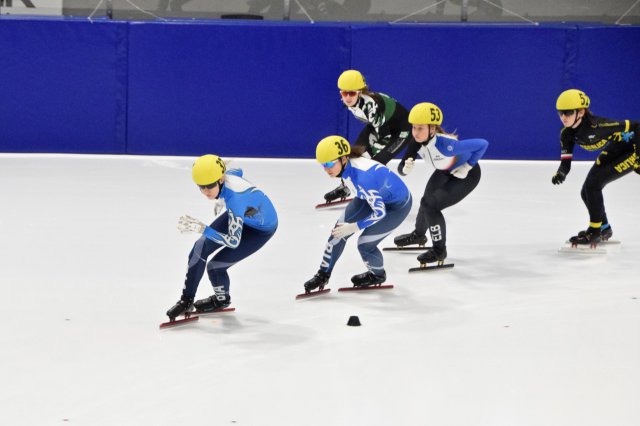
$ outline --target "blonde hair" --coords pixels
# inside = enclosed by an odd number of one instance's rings
[[[436,130],[435,132],[436,134],[440,134],[451,137],[457,140],[458,139],[458,135],[455,131],[451,133],[445,131],[443,127],[440,125],[435,125]]]

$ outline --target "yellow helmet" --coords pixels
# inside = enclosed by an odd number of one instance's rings
[[[343,156],[350,155],[351,149],[349,142],[344,138],[340,136],[327,136],[318,143],[316,150],[316,158],[319,163],[325,163],[333,161]]]
[[[579,90],[575,89],[570,89],[561,93],[558,98],[556,104],[556,110],[573,110],[589,108],[590,100],[588,96],[583,92]]]
[[[416,105],[412,108],[409,114],[408,121],[412,124],[421,124],[426,125],[428,124],[441,125],[443,121],[443,115],[441,109],[433,103],[424,102]]]
[[[192,177],[194,182],[198,185],[204,186],[212,184],[219,180],[223,176],[226,171],[226,167],[224,162],[219,156],[208,154],[197,158],[192,167]]]
[[[361,90],[367,87],[365,80],[363,76],[359,71],[355,70],[348,70],[343,72],[340,76],[338,80],[338,87],[340,90],[355,91]]]

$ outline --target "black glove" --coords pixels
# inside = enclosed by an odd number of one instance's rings
[[[558,185],[563,183],[566,177],[565,173],[558,171],[552,178],[551,182],[555,185]]]

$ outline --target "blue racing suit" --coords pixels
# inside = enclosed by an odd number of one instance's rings
[[[404,221],[411,209],[412,201],[410,192],[402,180],[385,166],[373,160],[361,157],[349,159],[342,173],[342,178],[351,182],[357,192],[354,199],[349,203],[340,217],[337,223],[357,223],[358,228],[363,231],[358,240],[358,249],[363,260],[369,270],[377,275],[382,275],[384,271],[382,252],[377,248],[379,243]],[[336,238],[331,236],[328,241],[323,254],[320,270],[331,273],[345,246],[348,236],[344,238]]]
[[[269,198],[261,191],[245,179],[241,169],[231,169],[226,172],[219,198],[225,201],[228,210],[216,218],[204,231],[202,236],[196,242],[188,257],[188,267],[182,297],[193,299],[206,266],[207,273],[217,295],[224,291],[228,298],[230,283],[227,269],[260,249],[274,234],[278,225],[277,213]],[[214,251],[216,253],[207,263],[207,259]]]

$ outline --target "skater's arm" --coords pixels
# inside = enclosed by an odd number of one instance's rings
[[[386,207],[381,196],[377,190],[368,190],[366,193],[366,199],[365,199],[371,208],[372,214],[360,221],[354,223],[344,222],[337,222],[332,232],[332,236],[336,238],[344,238],[358,231],[366,228],[376,223],[386,216]]]
[[[407,147],[407,149],[403,157],[403,158],[398,167],[398,173],[403,176],[407,175],[404,170],[406,161],[409,159],[415,160],[417,158],[418,152],[422,145],[418,143],[412,137]]]
[[[373,155],[372,159],[382,164],[386,164],[394,157],[395,153],[394,149],[398,150],[398,146],[401,146],[403,141],[393,140],[388,144],[374,156]]]
[[[387,118],[385,111],[387,106],[382,96],[376,93],[369,93],[369,100],[365,101],[363,108],[370,124],[375,128],[377,133],[381,137],[385,136],[389,132],[382,128],[386,124]]]
[[[561,162],[559,167],[556,172],[552,178],[552,183],[555,185],[562,184],[569,173],[571,168],[572,155],[574,144],[565,128],[561,132],[560,142],[561,144]]]
[[[552,183],[555,185],[561,184],[563,183],[571,168],[571,158],[563,158],[560,165],[558,169],[552,178]]]
[[[486,151],[488,146],[488,141],[484,139],[475,138],[473,139],[467,139],[458,141],[452,144],[453,148],[454,149],[450,152],[454,155],[465,153],[470,153],[471,155],[466,162],[471,166],[475,166],[482,157]]]
[[[183,233],[198,233],[215,242],[231,248],[235,248],[239,245],[242,231],[242,226],[243,222],[242,217],[237,217],[229,210],[229,233],[227,234],[220,233],[214,229],[198,220],[188,215],[180,217],[178,225],[178,230]]]
[[[640,138],[638,132],[640,128],[640,124],[636,121],[630,120],[625,120],[625,128],[621,134],[621,139],[623,143],[637,143]]]
[[[411,133],[405,131],[400,133],[397,137],[391,136],[390,142],[380,151],[373,157],[374,160],[379,162],[383,164],[386,164],[392,159],[413,139],[410,134]]]
[[[382,219],[386,216],[386,207],[380,194],[377,190],[374,189],[366,191],[366,200],[372,210],[371,214],[362,220],[357,222],[358,228],[361,230],[373,225]]]

